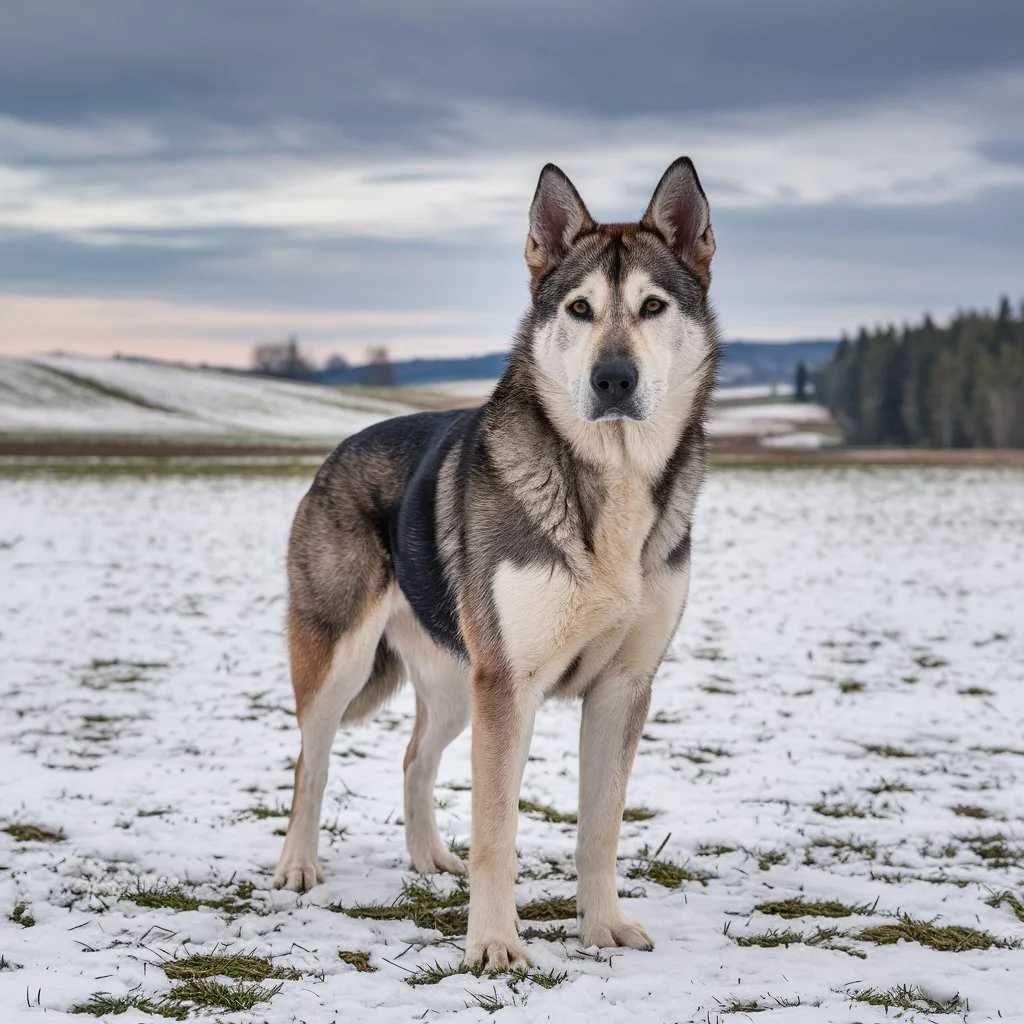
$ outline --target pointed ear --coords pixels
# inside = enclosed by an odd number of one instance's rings
[[[562,260],[576,237],[582,230],[592,228],[594,223],[574,186],[565,174],[555,164],[546,164],[541,173],[529,214],[529,233],[526,245],[526,261],[531,273],[534,292],[542,278]]]
[[[709,206],[692,161],[687,157],[680,157],[666,170],[655,191],[641,224],[660,233],[679,260],[694,270],[706,290],[710,282],[710,263],[715,251],[714,233],[711,227]]]

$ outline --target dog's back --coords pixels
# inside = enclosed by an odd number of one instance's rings
[[[290,647],[297,700],[301,707],[322,682],[340,637],[359,628],[369,606],[384,598],[397,581],[414,609],[436,639],[461,653],[464,649],[436,545],[436,506],[438,475],[443,460],[476,424],[480,409],[428,412],[393,418],[369,427],[342,442],[324,462],[297,510],[290,537],[288,558]],[[354,721],[370,713],[390,696],[404,678],[398,658],[382,634],[378,644],[372,676],[345,710],[344,721]]]

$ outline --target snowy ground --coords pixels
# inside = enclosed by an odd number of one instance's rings
[[[484,1021],[497,1000],[500,1021],[733,1021],[764,1007],[766,1022],[881,1021],[886,1000],[933,1007],[903,1019],[1024,1020],[1024,858],[1024,474],[1017,470],[935,469],[714,470],[699,508],[692,604],[660,679],[630,789],[629,805],[655,813],[624,824],[619,865],[629,913],[644,922],[657,942],[656,952],[583,951],[554,927],[528,945],[542,981],[455,975],[430,985],[424,967],[457,964],[461,941],[401,919],[352,918],[330,907],[392,902],[408,878],[401,825],[400,764],[413,710],[408,692],[375,721],[338,735],[321,838],[327,883],[303,897],[266,890],[279,849],[297,742],[282,644],[282,559],[289,517],[311,471],[261,476],[3,476],[0,484],[0,751],[0,1020],[90,1020],[66,1012],[101,992],[180,1014],[189,1003],[164,1001],[197,954],[217,951],[269,955],[283,979],[263,982],[269,999],[244,1012],[211,1011],[228,1022]],[[577,708],[551,705],[541,713],[523,796],[562,813],[575,810]],[[538,812],[521,814],[519,903],[572,894],[574,826]],[[444,760],[438,794],[443,832],[465,843],[469,826],[468,736],[460,738]],[[363,973],[338,953],[368,953]],[[137,1009],[112,1021],[163,1020]]]

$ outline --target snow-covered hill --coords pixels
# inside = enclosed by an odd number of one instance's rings
[[[0,433],[19,434],[233,438],[258,437],[265,439],[323,439],[344,437],[384,418],[410,411],[403,405],[339,388],[238,375],[166,364],[60,355],[0,360]]]
[[[58,355],[0,359],[0,435],[153,439],[281,442],[334,442],[384,418],[423,408],[439,408],[485,400],[495,381],[459,381],[422,387],[364,390],[265,378],[152,362]],[[711,434],[719,440],[758,439],[771,446],[818,447],[836,433],[826,410],[810,403],[794,403],[768,387],[721,389],[711,420]]]

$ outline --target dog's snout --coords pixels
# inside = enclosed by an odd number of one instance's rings
[[[638,377],[636,367],[626,360],[618,359],[600,363],[596,365],[591,375],[591,386],[604,406],[608,407],[620,404],[632,396],[636,388]]]

